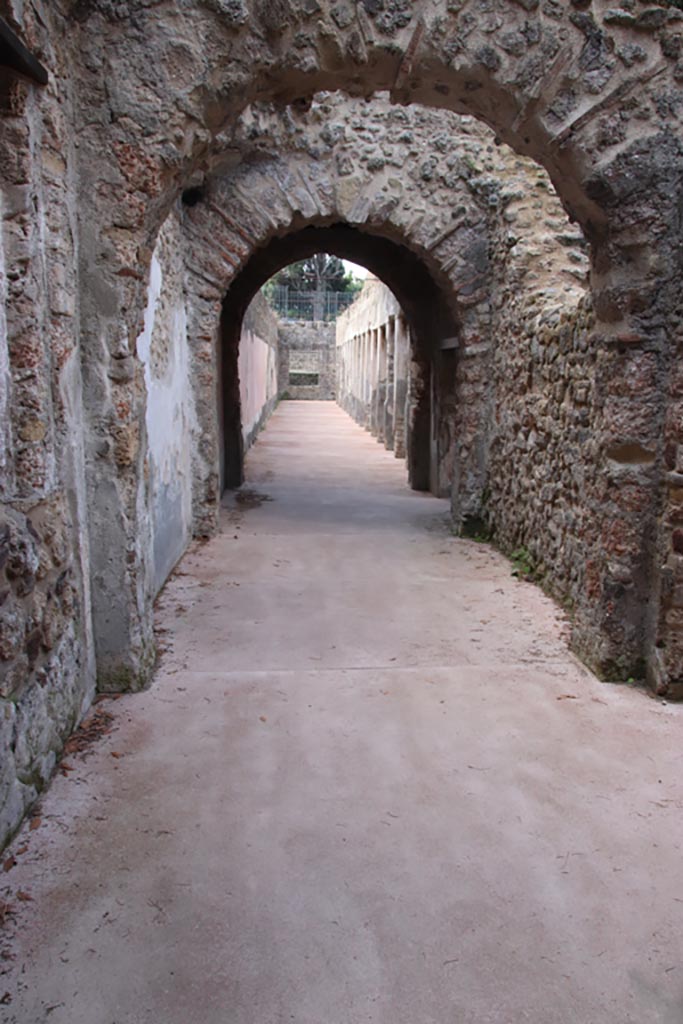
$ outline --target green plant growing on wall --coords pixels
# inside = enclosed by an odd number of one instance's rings
[[[525,547],[521,547],[513,551],[509,556],[513,566],[512,575],[518,578],[533,581],[537,581],[538,577],[536,566],[530,553]]]

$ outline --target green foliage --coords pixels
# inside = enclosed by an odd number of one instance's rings
[[[324,291],[351,292],[358,291],[362,285],[351,274],[346,272],[342,260],[338,257],[323,253],[319,253],[303,261],[292,264],[279,271],[265,287],[287,286],[294,291]]]
[[[537,569],[530,553],[525,547],[520,547],[511,553],[510,558],[513,566],[512,575],[518,578],[533,581],[539,579]]]

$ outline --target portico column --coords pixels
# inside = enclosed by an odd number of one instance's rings
[[[407,380],[408,338],[407,327],[403,315],[399,313],[395,321],[394,381],[393,409],[394,429],[394,454],[396,458],[406,458],[406,422]]]
[[[370,331],[363,331],[363,352],[362,375],[362,406],[359,421],[363,426],[367,426],[370,382],[369,378],[370,370],[370,358],[371,354],[370,347]]]
[[[378,376],[375,401],[375,414],[376,434],[378,441],[384,442],[385,432],[385,423],[384,410],[386,398],[387,380],[387,326],[384,322],[378,330]]]
[[[395,369],[395,333],[396,319],[393,315],[388,321],[386,333],[386,374],[385,397],[382,416],[383,422],[383,436],[385,447],[391,451],[394,446],[394,428],[393,417],[395,381],[394,377]]]

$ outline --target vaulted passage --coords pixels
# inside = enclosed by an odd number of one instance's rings
[[[512,577],[506,559],[484,546],[451,536],[447,502],[409,489],[401,464],[332,402],[281,404],[247,459],[247,486],[224,505],[219,536],[190,550],[162,595],[157,628],[166,650],[152,690],[104,705],[114,716],[113,730],[83,760],[74,753],[42,804],[42,821],[11,874],[12,886],[29,894],[9,947],[16,958],[2,981],[12,1022],[222,1024],[389,1022],[399,1024],[530,1020],[547,1024],[676,1020],[680,1003],[675,892],[683,891],[678,781],[681,750],[677,715],[627,689],[602,686],[568,654],[560,614],[538,589]]]
[[[99,694],[144,689],[154,673],[153,601],[189,544],[218,530],[222,488],[242,480],[243,452],[275,402],[275,355],[266,339],[245,371],[266,369],[240,418],[235,371],[247,297],[285,260],[323,248],[361,260],[395,291],[410,337],[413,364],[393,392],[412,485],[449,497],[453,531],[491,537],[502,552],[522,551],[546,587],[572,615],[572,649],[604,679],[644,681],[661,697],[683,696],[683,452],[679,293],[683,91],[681,11],[667,0],[639,12],[596,4],[506,0],[319,2],[249,0],[140,0],[128,6],[105,0],[0,0],[0,33],[6,42],[0,80],[0,843],[8,842],[51,778],[70,734]],[[388,322],[336,346],[345,407],[389,438],[397,423],[378,415],[387,380],[393,327]],[[358,387],[358,365],[371,367],[370,387]]]
[[[359,1024],[680,1023],[680,840],[679,755],[668,702],[683,697],[683,3],[679,0],[456,0],[0,0],[0,844],[7,881],[0,895],[0,1006],[14,1024]],[[363,264],[374,275],[334,325],[320,320],[320,275],[309,325],[276,320],[272,277],[298,259],[324,256]]]
[[[290,263],[319,252],[328,252],[361,263],[384,281],[400,305],[404,347],[402,377],[413,376],[413,407],[406,451],[409,480],[415,489],[450,495],[450,479],[439,481],[438,424],[446,419],[444,395],[454,388],[454,368],[444,356],[441,346],[446,342],[454,343],[459,332],[459,325],[442,291],[420,261],[408,249],[387,239],[363,232],[343,223],[324,228],[310,227],[272,242],[254,255],[245,269],[233,283],[222,304],[220,338],[220,419],[222,423],[222,480],[229,487],[239,486],[242,481],[242,437],[239,359],[246,339],[242,340],[245,312],[257,291],[275,271]],[[351,399],[345,358],[340,350],[336,370],[336,390],[342,404]],[[369,363],[358,369],[358,376],[367,387],[374,387]],[[449,381],[437,387],[438,374],[444,375],[444,367],[450,370]],[[286,392],[285,381],[280,381],[280,395]]]

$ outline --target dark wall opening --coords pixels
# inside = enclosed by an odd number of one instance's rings
[[[242,272],[236,277],[224,299],[221,319],[219,364],[221,373],[219,403],[222,431],[222,488],[235,488],[243,482],[243,458],[238,367],[238,349],[244,316],[251,301],[267,280],[284,267],[322,251],[364,266],[393,292],[401,306],[410,329],[412,357],[419,367],[422,385],[418,392],[407,457],[410,487],[417,490],[434,490],[434,463],[438,460],[440,384],[443,375],[438,371],[441,339],[457,336],[457,322],[446,296],[418,256],[401,244],[342,223],[324,227],[307,227],[273,240],[255,252]]]
[[[224,301],[221,313],[219,354],[217,360],[218,376],[218,406],[220,430],[220,441],[219,450],[222,463],[220,468],[221,490],[238,488],[244,481],[244,451],[238,366],[238,349],[242,326],[242,322],[248,302],[237,321],[229,303]]]

